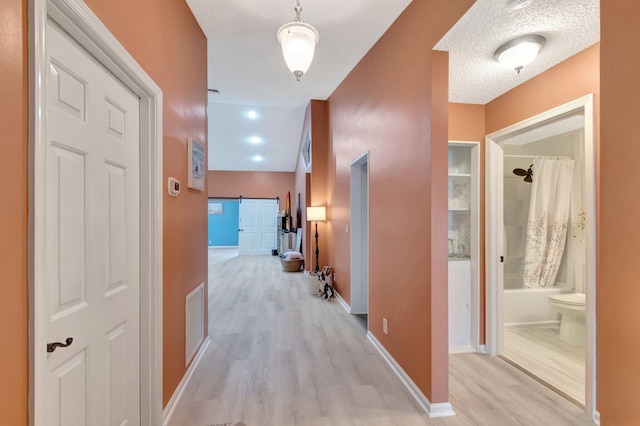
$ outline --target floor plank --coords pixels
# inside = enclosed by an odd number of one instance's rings
[[[285,426],[289,425],[344,426],[499,425],[587,425],[592,423],[577,407],[500,359],[476,354],[460,354],[450,356],[450,399],[457,416],[430,420],[412,400],[400,382],[367,339],[361,321],[346,313],[337,301],[329,302],[308,295],[304,274],[283,272],[277,257],[241,257],[210,249],[209,304],[209,333],[211,342],[174,412],[170,425],[201,426],[243,423],[247,426]]]

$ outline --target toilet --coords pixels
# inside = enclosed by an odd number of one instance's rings
[[[563,341],[573,346],[584,347],[586,334],[585,329],[585,304],[586,298],[584,293],[569,293],[565,294],[558,294],[548,297],[551,307],[555,309],[558,313],[562,314],[559,337]]]

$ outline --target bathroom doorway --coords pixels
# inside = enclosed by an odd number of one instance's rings
[[[593,97],[589,95],[499,131],[487,136],[487,191],[486,216],[487,326],[486,347],[489,354],[501,356],[593,414],[595,409],[595,205]],[[538,238],[546,232],[549,238]],[[555,253],[552,259],[547,253]]]

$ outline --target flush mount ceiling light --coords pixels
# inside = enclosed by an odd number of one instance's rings
[[[296,16],[295,21],[286,24],[280,27],[277,32],[277,38],[282,47],[283,56],[288,67],[298,81],[308,69],[313,59],[315,47],[319,40],[319,33],[314,27],[301,21],[300,14],[302,10],[299,0],[297,0],[295,8]]]
[[[515,70],[519,74],[523,67],[532,62],[544,45],[547,39],[540,35],[527,35],[509,41],[500,46],[495,53],[495,57],[501,64],[507,68]]]

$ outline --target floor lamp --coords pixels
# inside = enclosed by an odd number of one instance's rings
[[[306,211],[307,215],[307,221],[311,222],[315,222],[315,240],[316,244],[315,253],[315,272],[318,273],[319,271],[319,265],[318,260],[319,256],[318,239],[318,221],[326,221],[326,207],[322,206],[317,207],[307,207]]]

